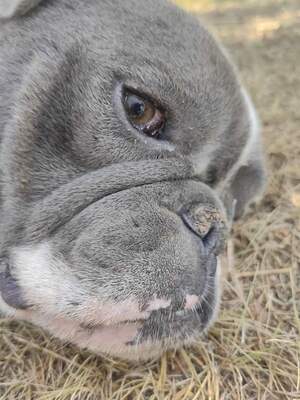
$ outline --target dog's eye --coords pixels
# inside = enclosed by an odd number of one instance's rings
[[[135,128],[147,135],[156,138],[158,138],[164,127],[165,121],[164,113],[155,106],[151,101],[131,92],[126,92],[123,99],[125,111],[126,111],[128,119]]]

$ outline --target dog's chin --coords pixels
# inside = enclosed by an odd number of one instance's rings
[[[190,345],[196,342],[199,338],[207,329],[213,319],[211,316],[207,324],[197,331],[189,332],[182,329],[177,334],[171,335],[160,340],[154,340],[149,338],[140,342],[138,338],[139,334],[142,330],[142,325],[138,322],[119,324],[107,326],[98,326],[94,328],[87,328],[78,323],[62,318],[52,318],[44,314],[26,312],[27,316],[15,315],[15,316],[31,322],[45,329],[56,337],[71,343],[100,355],[104,354],[108,356],[124,359],[131,361],[145,361],[159,357],[164,351],[178,348],[184,345]],[[217,314],[214,309],[213,315]]]
[[[220,275],[220,264],[219,259],[216,274],[207,281],[207,288],[203,294],[202,299],[196,308],[186,311],[181,310],[170,314],[167,309],[152,313],[147,320],[136,320],[107,324],[94,324],[90,326],[78,320],[73,320],[64,315],[56,316],[50,315],[45,312],[30,309],[24,310],[17,310],[8,305],[0,295],[0,310],[7,316],[28,321],[43,328],[56,337],[98,354],[103,354],[132,361],[143,361],[159,357],[164,351],[195,343],[214,321],[219,309],[220,287],[219,283]]]

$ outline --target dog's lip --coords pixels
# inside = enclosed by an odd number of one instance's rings
[[[17,310],[21,310],[39,311],[34,305],[24,301],[22,294],[22,290],[17,281],[12,275],[10,271],[9,264],[7,264],[5,269],[0,272],[0,294],[4,302],[9,306]],[[120,319],[107,321],[101,321],[81,322],[77,320],[80,327],[89,330],[99,328],[126,325],[130,324],[143,323],[148,320],[152,312],[145,316],[146,317],[128,319],[125,315],[124,319]],[[211,265],[207,273],[204,285],[203,294],[210,285],[210,281],[215,276],[217,265],[217,256],[212,256],[207,259],[207,263]],[[175,318],[185,315],[193,311],[199,310],[202,307],[201,294],[200,301],[192,310],[179,310],[172,313]],[[66,316],[66,320],[75,320]]]
[[[105,323],[85,323],[83,322],[79,324],[80,327],[87,330],[91,331],[96,329],[100,329],[108,327],[114,328],[122,327],[120,326],[136,325],[144,323],[146,319],[139,318],[141,319],[135,319],[129,320],[131,319],[125,319],[117,322]]]
[[[203,308],[206,308],[205,301],[205,297],[207,293],[211,288],[212,282],[215,278],[218,265],[218,258],[216,255],[212,255],[206,259],[209,265],[209,269],[207,271],[204,286],[201,295],[199,295],[199,301],[196,305],[189,309],[184,308],[176,311],[172,311],[171,314],[173,317],[173,321],[177,321],[184,317],[195,316],[195,314],[200,314],[203,312]],[[81,321],[80,326],[84,329],[91,330],[99,328],[108,327],[115,327],[133,324],[143,324],[148,321],[151,316],[156,313],[160,314],[161,310],[169,313],[169,307],[153,311],[148,314],[150,315],[143,318],[134,318],[130,319],[125,317],[122,319],[115,320],[100,322],[95,321],[90,323],[82,322]],[[217,288],[213,288],[214,296]]]
[[[91,342],[97,351],[98,344],[112,350],[100,350],[109,353],[120,346],[129,349],[133,346],[135,352],[137,353],[146,351],[143,346],[148,343],[156,346],[160,349],[171,347],[176,343],[176,346],[185,344],[187,339],[190,344],[206,330],[213,316],[214,308],[208,306],[205,301],[200,301],[196,308],[172,313],[173,319],[168,317],[164,318],[159,317],[140,319],[124,319],[117,322],[113,322],[108,324],[98,323],[88,324],[77,319],[76,320],[57,315],[47,315],[33,308],[26,310],[22,310],[18,311],[20,318],[36,323],[36,318],[39,314],[46,322],[45,328],[50,329],[52,319],[57,324],[63,326],[65,321],[67,325],[71,324],[71,335],[68,340],[73,341],[79,345],[88,348]],[[187,320],[191,319],[195,321],[191,323],[193,327],[187,338],[182,328]],[[161,327],[161,323],[163,323],[163,331],[169,332],[166,336],[158,337],[152,337],[151,332],[159,331]],[[207,285],[212,277],[207,277]],[[75,336],[73,340],[73,338],[72,329]],[[153,311],[160,313],[161,310]],[[167,311],[166,309],[161,311]]]

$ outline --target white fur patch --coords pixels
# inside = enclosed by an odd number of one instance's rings
[[[260,144],[260,124],[255,108],[249,95],[246,90],[242,86],[241,93],[244,99],[248,115],[250,126],[248,139],[240,155],[238,160],[231,169],[228,173],[226,179],[220,183],[217,187],[218,192],[222,192],[227,184],[236,173],[241,166],[246,166],[251,159],[255,158],[255,151],[259,150]]]
[[[194,154],[191,156],[194,169],[194,170],[197,175],[201,175],[207,168],[211,160],[212,155],[215,150],[217,146],[215,145],[210,144],[206,144],[202,149],[201,153],[199,154]]]
[[[83,321],[99,323],[106,325],[114,324],[129,320],[143,319],[147,319],[150,314],[150,310],[142,312],[140,311],[138,301],[132,298],[129,298],[121,302],[115,302],[107,301],[101,304],[98,299],[87,300],[89,301],[84,302],[81,308],[84,309],[84,316]]]
[[[16,14],[23,14],[33,7],[38,4],[41,0],[1,0],[0,3],[0,18],[10,18],[14,16]]]
[[[169,307],[171,304],[171,299],[169,299],[157,298],[155,295],[154,300],[150,301],[146,310],[149,311],[153,311],[158,310],[160,309]]]
[[[250,128],[249,137],[246,145],[244,148],[240,158],[240,164],[242,165],[247,164],[247,161],[251,153],[260,139],[260,124],[255,108],[251,99],[249,95],[246,90],[242,87],[241,92],[244,98],[248,113],[250,124]]]
[[[39,305],[43,306],[47,305],[47,311],[50,314],[59,314],[64,312],[66,300],[81,299],[84,294],[78,280],[70,272],[70,271],[63,261],[53,256],[49,242],[44,242],[34,246],[16,248],[12,254],[12,263],[17,272],[16,275],[24,292],[24,298],[30,304]]]
[[[187,310],[193,310],[195,307],[199,302],[199,296],[195,295],[188,295],[190,294],[186,295],[186,301],[184,309]]]
[[[107,353],[119,356],[125,353],[127,358],[130,358],[130,347],[127,343],[134,340],[141,326],[139,323],[125,324],[106,326],[89,329],[84,328],[74,321],[63,319],[65,318],[54,317],[36,312],[28,312],[26,317],[24,312],[21,312],[17,317],[21,319],[25,319],[44,328],[55,336],[73,343],[81,347],[87,348],[98,353]],[[142,355],[132,354],[133,358],[138,358]]]
[[[130,320],[147,319],[152,311],[170,307],[172,299],[153,297],[145,311],[140,311],[137,299],[129,298],[121,302],[102,302],[85,291],[65,263],[53,255],[50,244],[46,242],[35,246],[18,248],[13,251],[11,259],[26,299],[30,304],[36,304],[37,308],[16,311],[7,306],[0,297],[0,308],[5,311],[7,315],[29,321],[42,327],[57,337],[87,348],[98,353],[107,353],[111,355],[121,356],[132,359],[146,359],[161,354],[161,343],[146,342],[141,345],[128,345],[128,342],[134,341],[138,335],[142,322],[124,322]],[[77,299],[79,304],[77,316],[67,316],[66,311],[66,304],[71,299]],[[187,294],[184,311],[193,309],[200,300],[197,295]],[[218,290],[219,263],[219,259],[216,276],[216,287]],[[217,304],[214,308],[214,319],[217,312]],[[90,324],[92,328],[85,328],[85,324]]]
[[[89,294],[63,261],[53,255],[50,244],[45,242],[35,246],[15,249],[12,256],[12,262],[17,272],[18,279],[23,290],[26,301],[30,304],[36,305],[38,309],[43,309],[51,315],[64,315],[69,306],[70,301],[78,303],[74,314],[74,319],[79,320],[85,324],[100,324],[107,325],[114,324],[129,320],[142,319],[148,318],[152,310],[166,307],[170,305],[170,302],[163,299],[156,299],[152,305],[145,311],[141,311],[137,300],[133,298],[129,298],[119,302],[108,301],[101,297],[99,292],[96,298],[96,295]]]
[[[0,298],[0,308],[9,316],[29,321],[42,327],[61,339],[70,341],[82,347],[86,347],[96,352],[103,352],[118,355],[126,352],[126,357],[130,357],[130,352],[127,348],[127,342],[133,341],[140,327],[140,322],[126,323],[121,323],[126,320],[149,318],[150,310],[140,312],[138,302],[133,299],[128,299],[122,302],[101,302],[94,298],[80,287],[80,282],[71,273],[63,261],[54,257],[49,243],[42,243],[35,246],[18,248],[14,250],[11,259],[26,299],[30,303],[36,305],[33,309],[23,310],[15,310],[10,307]],[[71,298],[79,301],[79,311],[75,318],[69,318],[65,316],[66,304]],[[166,301],[157,298],[156,308],[166,306]],[[98,326],[88,328],[82,327],[84,323]],[[136,353],[134,357],[139,357]]]

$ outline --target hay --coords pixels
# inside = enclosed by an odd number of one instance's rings
[[[264,139],[269,157],[268,165],[270,173],[268,191],[262,202],[245,217],[234,229],[235,262],[231,243],[229,261],[224,271],[224,290],[221,314],[218,321],[203,340],[193,347],[166,354],[159,360],[137,366],[96,356],[50,338],[43,331],[23,323],[4,321],[0,322],[0,399],[78,400],[91,399],[119,400],[138,399],[207,400],[300,399],[300,170],[300,22],[299,0],[277,0],[269,1],[249,0],[233,3],[217,3],[217,9],[211,1],[177,0],[193,7],[194,11],[204,11],[203,18],[225,42],[241,70],[241,74],[258,106],[263,125]]]

